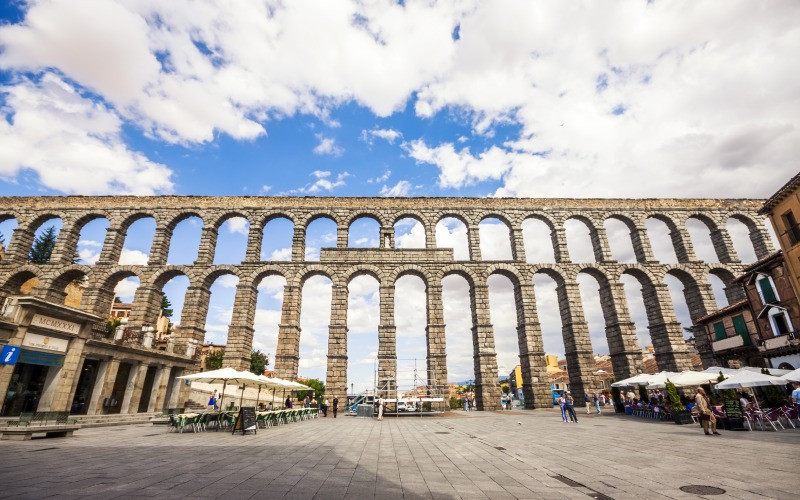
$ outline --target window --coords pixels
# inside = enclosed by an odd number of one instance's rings
[[[770,323],[775,336],[785,335],[791,333],[792,330],[791,323],[785,310],[776,307],[769,310],[769,315]]]
[[[757,286],[757,290],[762,300],[765,305],[776,302],[779,300],[777,296],[772,278],[770,276],[762,274],[758,274],[756,280]]]
[[[742,315],[739,315],[732,318],[734,327],[736,334],[741,335],[744,341],[744,345],[752,345],[749,333],[744,319]]]
[[[726,338],[727,338],[727,336],[723,322],[718,322],[713,324],[715,333],[715,340],[722,340]]]
[[[785,228],[785,232],[792,246],[797,244],[800,240],[800,227],[797,222],[792,212],[788,211],[781,216]]]

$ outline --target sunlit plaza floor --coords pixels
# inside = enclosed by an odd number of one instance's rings
[[[140,425],[83,429],[72,437],[0,443],[0,497],[117,498],[144,497],[311,498],[699,498],[679,488],[692,485],[715,486],[726,493],[708,498],[798,498],[798,470],[800,466],[800,429],[775,432],[724,432],[721,436],[705,437],[698,425],[683,426],[614,415],[588,416],[579,411],[579,424],[562,424],[558,411],[512,412],[456,414],[445,418],[387,418],[382,422],[354,417],[324,418],[260,430],[256,435],[232,435],[227,432],[168,434],[163,426]]]

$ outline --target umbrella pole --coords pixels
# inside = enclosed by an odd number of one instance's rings
[[[283,399],[285,405],[285,388],[283,391]]]
[[[260,392],[262,387],[260,384],[258,387],[257,401],[256,403],[256,407],[257,409],[260,401]]]
[[[220,400],[220,411],[223,411],[224,409],[224,400],[225,390],[227,382],[227,379],[223,381],[223,389],[222,394]]]
[[[245,385],[242,385],[242,389],[240,397],[240,403],[239,407],[241,408],[243,400],[243,394],[245,389]]]

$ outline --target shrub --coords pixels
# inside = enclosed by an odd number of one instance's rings
[[[667,379],[665,386],[666,386],[666,393],[671,405],[672,411],[681,411],[685,409],[684,405],[682,404],[680,396],[675,385]]]

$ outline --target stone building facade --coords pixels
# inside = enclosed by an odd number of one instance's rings
[[[79,275],[89,278],[80,309],[100,316],[108,313],[117,281],[135,275],[139,280],[129,323],[133,327],[155,323],[158,317],[163,285],[175,276],[184,275],[190,280],[175,347],[180,353],[203,342],[212,282],[224,273],[239,277],[224,364],[247,369],[252,345],[258,284],[266,276],[279,275],[286,279],[275,363],[276,375],[287,378],[298,376],[302,284],[311,276],[323,275],[333,281],[325,395],[343,400],[347,391],[347,319],[348,285],[353,278],[367,274],[378,280],[380,289],[380,323],[378,327],[378,387],[392,386],[396,372],[394,285],[401,276],[416,275],[425,282],[427,301],[427,357],[430,386],[446,389],[447,372],[441,280],[455,273],[469,282],[477,408],[496,409],[500,403],[494,336],[489,311],[487,278],[496,273],[508,277],[514,286],[520,359],[526,407],[550,406],[551,400],[532,278],[541,272],[556,281],[571,388],[577,399],[595,388],[593,353],[576,277],[583,272],[597,278],[615,378],[623,378],[641,371],[642,356],[620,278],[624,274],[634,276],[641,285],[658,368],[673,370],[690,369],[689,356],[664,278],[669,273],[682,281],[692,318],[698,318],[717,308],[707,276],[713,273],[729,286],[742,269],[725,226],[731,217],[747,225],[754,249],[760,258],[773,251],[766,230],[757,213],[762,204],[759,200],[617,199],[388,198],[163,197],[53,197],[0,199],[0,221],[14,217],[19,223],[0,266],[0,293],[7,297],[17,295],[20,284],[35,276],[39,281],[32,294],[48,302],[63,304],[65,286]],[[213,265],[218,230],[227,219],[238,216],[247,219],[250,226],[245,259],[238,265]],[[203,226],[197,260],[192,265],[166,265],[172,232],[177,224],[191,216],[202,218]],[[155,218],[157,225],[147,265],[118,265],[127,230],[134,221],[147,217]],[[264,224],[277,217],[289,219],[294,225],[291,262],[269,262],[260,260]],[[497,218],[507,226],[513,258],[495,262],[482,259],[477,225],[486,218]],[[82,226],[99,217],[110,221],[99,260],[94,266],[71,264]],[[521,225],[531,217],[548,225],[555,263],[527,263]],[[24,261],[37,228],[51,217],[60,217],[64,225],[49,264],[37,266]],[[337,224],[336,247],[322,249],[319,262],[305,261],[306,227],[318,218],[329,218]],[[436,223],[451,216],[466,225],[469,259],[456,260],[450,248],[437,248],[435,232]],[[667,224],[679,263],[665,264],[655,261],[645,225],[647,218],[657,218]],[[565,221],[579,219],[589,228],[594,255],[593,262],[572,262],[567,247]],[[612,218],[627,224],[637,262],[620,263],[613,260],[603,223]],[[720,263],[705,263],[696,258],[685,223],[691,217],[706,223]],[[409,217],[418,220],[425,229],[425,249],[395,249],[394,222]],[[379,223],[379,248],[347,248],[349,225],[365,216]],[[737,288],[730,286],[730,301],[741,299]]]

